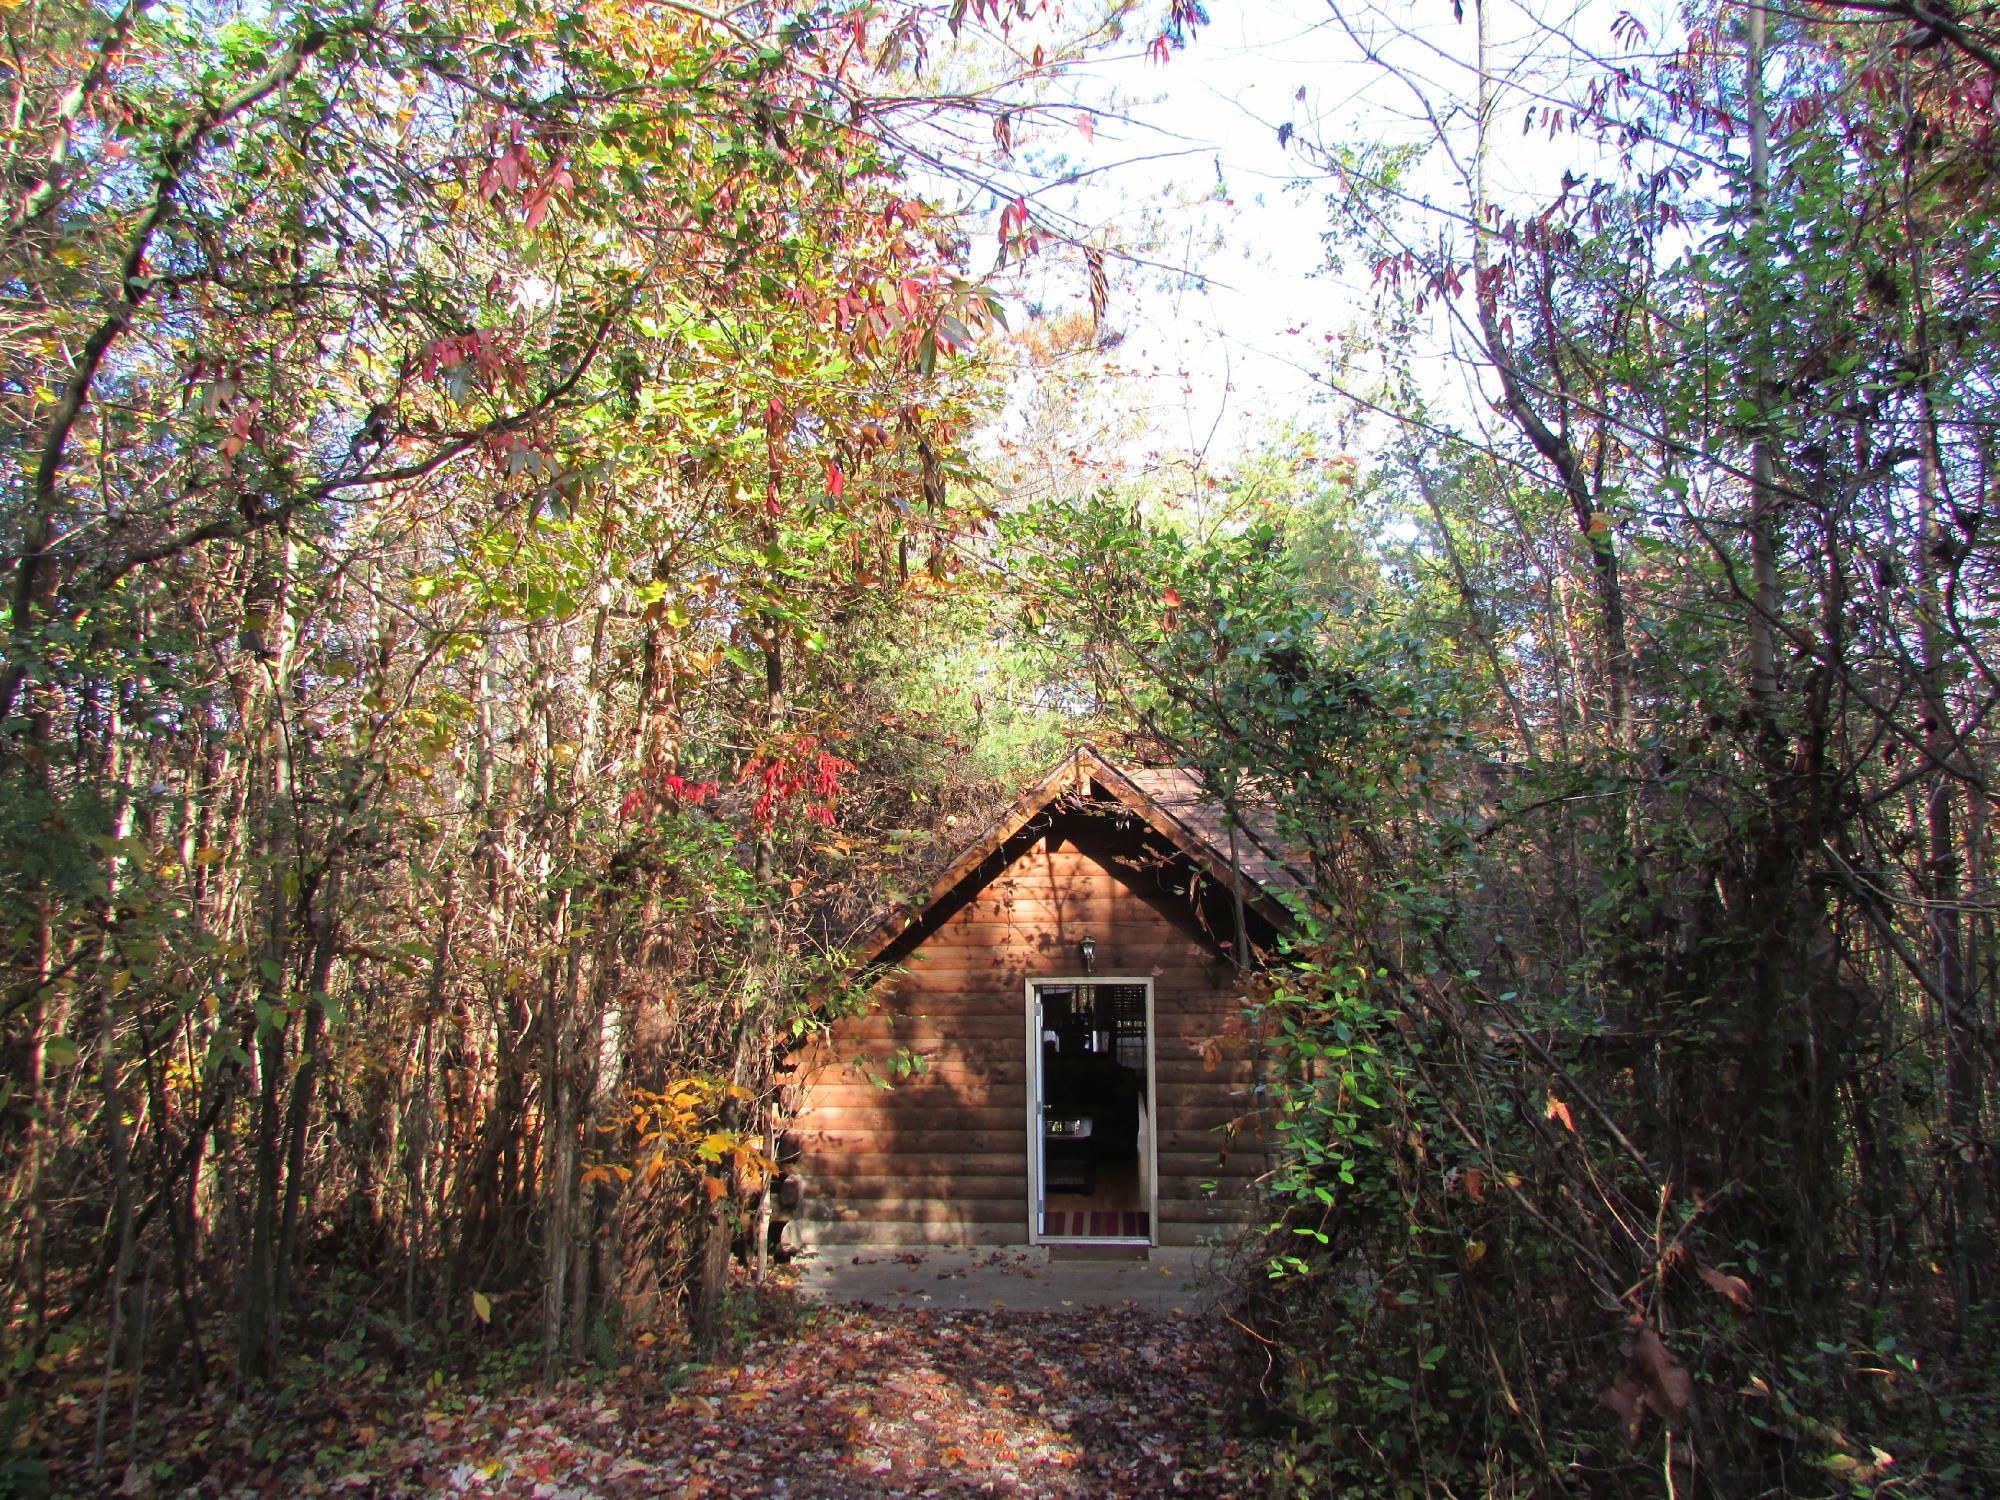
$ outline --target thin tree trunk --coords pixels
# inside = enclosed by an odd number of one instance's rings
[[[1476,125],[1472,193],[1476,313],[1487,356],[1501,382],[1503,409],[1532,447],[1554,469],[1589,557],[1601,632],[1606,717],[1612,742],[1627,749],[1632,743],[1632,661],[1617,551],[1607,518],[1595,500],[1590,475],[1569,441],[1566,420],[1559,413],[1554,426],[1543,416],[1517,366],[1498,308],[1503,267],[1491,263],[1493,232],[1486,183],[1486,169],[1494,106],[1490,51],[1490,0],[1474,0],[1476,23]]]
[[[322,881],[315,892],[321,907],[304,1003],[300,1060],[293,1079],[285,1122],[286,1154],[279,1245],[274,1272],[274,1301],[281,1311],[289,1301],[291,1271],[297,1256],[298,1223],[309,1165],[307,1149],[313,1101],[323,1050],[326,1019],[325,1000],[338,950],[338,920],[339,882],[336,874]]]
[[[1964,954],[1962,870],[1954,807],[1959,736],[1948,692],[1942,590],[1933,559],[1947,543],[1938,519],[1938,473],[1934,425],[1928,423],[1919,464],[1920,524],[1916,538],[1922,699],[1925,713],[1925,752],[1931,762],[1923,789],[1923,899],[1945,1040],[1946,1178],[1950,1207],[1947,1217],[1948,1250],[1959,1336],[1968,1333],[1968,1320],[1982,1293],[1982,1270],[1991,1247],[1979,1158],[1983,1133],[1984,1068],[1981,1029]]]
[[[24,1081],[27,1120],[25,1150],[20,1186],[13,1198],[23,1205],[23,1282],[30,1337],[39,1338],[47,1314],[46,1238],[47,1218],[43,1172],[52,1136],[47,1083],[47,1043],[50,1036],[59,1033],[67,1015],[61,1001],[51,1010],[48,990],[53,964],[53,930],[50,899],[45,894],[37,902],[35,941],[35,996],[32,1007]]]
[[[1777,566],[1777,496],[1767,414],[1760,410],[1753,436],[1750,533],[1752,560],[1752,584],[1749,629],[1749,689],[1766,738],[1776,735],[1777,669],[1775,627],[1779,606]],[[1770,158],[1764,81],[1768,15],[1762,3],[1749,5],[1746,93],[1750,155],[1749,204],[1753,262],[1760,272],[1765,264],[1765,227],[1768,214]],[[1760,377],[1755,385],[1761,399],[1769,400],[1768,383]]]
[[[102,1385],[99,1390],[91,1458],[92,1480],[102,1480],[112,1378],[120,1353],[125,1293],[136,1248],[131,1183],[131,1140],[127,1134],[124,1090],[117,1045],[118,1025],[116,998],[130,978],[121,968],[111,934],[115,931],[122,865],[121,850],[132,829],[132,806],[121,785],[124,775],[121,716],[115,687],[108,690],[104,776],[118,802],[113,821],[113,851],[106,861],[102,937],[99,951],[97,981],[101,1088],[112,1181],[112,1227],[118,1244],[109,1289],[109,1324]]]
[[[264,652],[268,700],[264,729],[270,764],[259,822],[260,939],[255,980],[258,1092],[252,1147],[254,1182],[248,1229],[249,1243],[241,1296],[237,1373],[239,1382],[265,1380],[275,1373],[281,1339],[280,1266],[282,1231],[282,1099],[290,1019],[287,990],[296,900],[289,892],[296,873],[297,832],[290,696],[290,681],[297,626],[291,598],[297,547],[288,536],[282,543],[282,558],[268,632],[246,629],[246,641]]]
[[[694,1342],[699,1356],[709,1358],[720,1345],[720,1313],[729,1271],[733,1193],[722,1193],[710,1205],[704,1220],[691,1318]],[[762,927],[746,971],[745,989],[729,1040],[730,1081],[740,1083],[744,1061],[763,1014],[763,989],[768,982],[769,958],[775,943],[776,912]],[[779,626],[766,619],[764,732],[769,753],[779,753],[778,740],[788,716],[787,690]],[[759,829],[752,863],[756,885],[767,901],[776,901],[776,829],[768,826]],[[734,1125],[738,1113],[733,1099],[724,1105],[724,1125]]]
[[[576,973],[581,939],[569,933],[570,894],[566,888],[557,899],[553,924],[556,932],[567,937],[565,962],[551,961],[546,970],[542,1102],[544,1121],[544,1145],[541,1177],[544,1248],[543,1380],[552,1384],[561,1373],[568,1344],[566,1333],[568,1283],[574,1236],[574,1208],[578,1172],[573,1080],[575,1064],[572,1021],[575,998],[569,987]]]
[[[571,1305],[584,1256],[585,1217],[580,1188],[580,1134],[590,1110],[595,1058],[581,1055],[587,1038],[594,1054],[598,1030],[584,1014],[586,937],[572,928],[574,904],[567,881],[559,903],[556,941],[564,945],[561,984],[550,989],[545,1083],[544,1248],[546,1282],[544,1317],[544,1380],[553,1382],[566,1359],[579,1348],[583,1308]],[[552,800],[560,798],[561,855],[566,875],[574,877],[580,857],[574,812],[581,789],[590,785],[596,766],[610,600],[608,580],[599,578],[599,606],[594,621],[585,689],[568,779],[559,783],[552,769],[548,781]],[[553,670],[549,671],[546,708],[552,763],[554,755],[556,681]]]

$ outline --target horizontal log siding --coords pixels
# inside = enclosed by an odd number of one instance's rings
[[[1153,871],[1130,871],[1114,863],[1118,849],[1043,838],[941,922],[879,987],[873,1011],[836,1023],[828,1039],[796,1058],[801,1100],[786,1137],[806,1191],[793,1232],[805,1244],[1018,1244],[1028,1240],[1025,981],[1076,974],[1082,937],[1096,941],[1096,973],[1108,979],[1148,977],[1154,980],[1160,1239],[1165,1244],[1191,1244],[1242,1217],[1264,1152],[1250,1112],[1251,1056],[1234,993],[1234,967],[1210,944],[1180,898]],[[868,1074],[888,1075],[890,1057],[904,1047],[924,1054],[927,1071],[882,1088]]]

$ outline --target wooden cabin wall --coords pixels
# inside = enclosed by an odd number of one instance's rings
[[[1160,1244],[1192,1244],[1247,1213],[1251,1181],[1263,1168],[1264,1142],[1248,1120],[1232,1139],[1220,1129],[1248,1114],[1252,1053],[1235,994],[1236,968],[1203,934],[1184,893],[1186,866],[1135,870],[1119,861],[1144,852],[1137,838],[1098,819],[1070,818],[1040,837],[927,933],[901,960],[906,971],[883,981],[874,1011],[836,1024],[829,1038],[798,1060],[803,1097],[786,1140],[804,1191],[792,1233],[801,1244],[1026,1244],[1029,1237],[1025,982],[1079,973],[1078,943],[1087,934],[1096,941],[1098,977],[1154,979]],[[884,1090],[871,1081],[858,1058],[884,1074],[899,1047],[926,1054],[929,1070]]]

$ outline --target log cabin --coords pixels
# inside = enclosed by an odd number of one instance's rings
[[[1253,1095],[1258,1047],[1241,992],[1245,968],[1270,952],[1306,882],[1263,818],[1232,819],[1190,770],[1119,768],[1092,747],[1077,748],[948,865],[921,900],[888,918],[859,949],[856,972],[872,1001],[792,1056],[794,1110],[784,1139],[792,1245],[1193,1245],[1248,1220],[1267,1150]]]

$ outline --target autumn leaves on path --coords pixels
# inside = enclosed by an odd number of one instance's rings
[[[685,1494],[815,1496],[939,1495],[1134,1496],[1163,1492],[1215,1497],[1251,1492],[1245,1450],[1233,1437],[1242,1405],[1224,1326],[1200,1320],[1164,1320],[1136,1310],[1079,1309],[1074,1315],[952,1312],[891,1313],[845,1308],[796,1343],[752,1348],[739,1364],[710,1370],[681,1389],[649,1431],[633,1431],[633,1451],[656,1463],[651,1482],[683,1476]]]
[[[1251,1448],[1240,1435],[1247,1387],[1227,1325],[1219,1320],[1166,1318],[1132,1307],[1042,1314],[822,1307],[786,1336],[752,1343],[715,1365],[693,1371],[627,1369],[589,1381],[483,1397],[436,1384],[404,1405],[372,1380],[353,1390],[329,1379],[269,1423],[241,1408],[181,1427],[174,1451],[127,1472],[127,1492],[249,1496],[675,1497],[786,1496],[825,1500],[867,1496],[1212,1497],[1260,1494]]]

